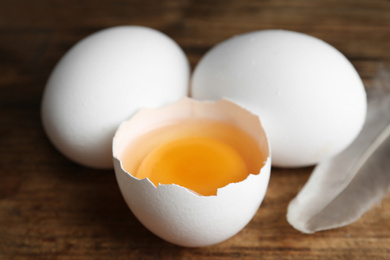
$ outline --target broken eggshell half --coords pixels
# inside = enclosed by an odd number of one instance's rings
[[[232,102],[223,99],[217,102],[197,101],[189,98],[185,98],[165,107],[150,109],[142,109],[130,119],[122,123],[115,134],[113,142],[113,157],[116,176],[122,194],[128,206],[139,221],[154,234],[167,241],[181,246],[194,247],[207,246],[221,242],[231,237],[243,229],[256,213],[265,195],[269,180],[271,164],[270,149],[267,137],[258,117]],[[189,120],[212,120],[229,124],[242,130],[250,136],[263,155],[256,159],[258,163],[257,172],[250,172],[244,180],[231,183],[217,189],[216,195],[201,195],[185,187],[175,184],[161,184],[157,186],[148,178],[136,178],[136,169],[143,160],[142,147],[140,151],[141,155],[136,152],[132,154],[127,153],[128,148],[134,144],[144,135],[173,122],[181,122]],[[134,161],[134,172],[126,171],[124,165],[127,160]],[[201,135],[208,133],[197,133]]]

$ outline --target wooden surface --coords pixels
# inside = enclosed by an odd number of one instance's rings
[[[273,169],[268,192],[260,209],[248,226],[232,238],[218,245],[202,248],[183,248],[164,242],[145,229],[132,215],[121,196],[112,170],[98,171],[73,164],[56,151],[46,137],[41,126],[39,111],[41,98],[45,83],[53,67],[63,54],[80,39],[97,30],[115,25],[134,24],[153,27],[167,34],[180,44],[189,58],[193,68],[203,54],[215,44],[236,34],[262,29],[279,28],[300,31],[323,39],[344,53],[357,69],[367,87],[390,83],[389,71],[390,49],[390,1],[381,0],[321,1],[306,0],[246,1],[196,1],[86,0],[82,1],[70,0],[0,0],[0,259],[208,259],[390,259],[390,197],[385,198],[381,204],[368,212],[358,221],[346,227],[309,235],[302,234],[291,227],[285,219],[287,205],[307,180],[312,168],[294,169]]]

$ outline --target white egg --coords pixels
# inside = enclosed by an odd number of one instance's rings
[[[269,182],[271,161],[268,141],[260,122],[259,118],[233,103],[225,100],[217,102],[206,102],[184,99],[164,107],[153,109],[142,109],[130,119],[122,123],[116,132],[113,143],[113,152],[115,171],[119,186],[123,196],[130,209],[143,225],[158,236],[174,244],[191,247],[207,246],[221,242],[231,237],[243,229],[256,213],[264,197]],[[154,176],[143,178],[138,176],[140,165],[146,161],[144,154],[147,158],[159,144],[165,145],[168,139],[179,139],[181,133],[188,134],[187,130],[178,132],[172,135],[168,132],[160,132],[162,127],[178,122],[175,128],[200,119],[226,123],[232,126],[237,127],[253,138],[251,142],[244,142],[250,139],[236,137],[232,138],[220,135],[214,135],[215,140],[220,139],[228,144],[231,139],[238,139],[231,147],[239,153],[243,160],[250,162],[247,166],[254,165],[253,171],[246,173],[243,180],[231,182],[218,188],[215,195],[201,195],[194,192],[187,187],[177,184],[182,178],[189,178],[193,181],[201,183],[201,187],[212,185],[210,175],[197,171],[195,175],[191,174],[192,167],[197,167],[202,161],[198,160],[197,153],[193,149],[187,150],[195,160],[190,164],[182,166],[176,164],[172,169],[177,172],[179,177],[172,182],[162,183],[156,185],[151,181]],[[209,131],[191,132],[189,136],[208,136],[214,129]],[[162,174],[164,162],[155,163],[156,173]],[[212,172],[224,179],[228,178],[225,173]],[[157,145],[149,142],[153,139],[158,140]],[[133,153],[127,153],[129,148],[137,151]],[[148,138],[145,143],[143,138],[146,133]],[[229,164],[229,160],[226,156],[224,163]],[[219,164],[213,161],[209,164]],[[128,169],[126,165],[133,165]],[[176,153],[178,157],[182,154]]]
[[[347,147],[355,138],[360,131],[364,122],[366,113],[366,96],[364,87],[358,74],[350,62],[336,49],[323,41],[305,34],[290,31],[278,30],[265,30],[240,35],[227,40],[212,48],[201,60],[195,69],[191,84],[192,98],[216,100],[226,98],[235,102],[261,116],[264,127],[269,137],[272,149],[273,165],[290,167],[311,165],[338,153]]]
[[[188,95],[189,65],[188,60],[179,46],[170,38],[158,31],[148,28],[136,26],[121,26],[103,30],[93,34],[76,44],[59,62],[49,78],[44,94],[42,104],[42,117],[43,125],[49,138],[62,153],[74,161],[83,165],[98,168],[113,168],[111,144],[113,136],[120,122],[128,118],[141,107],[154,107],[173,102]]]

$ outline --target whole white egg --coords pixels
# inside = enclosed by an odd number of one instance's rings
[[[153,29],[137,26],[121,26],[103,30],[93,34],[76,44],[59,62],[52,73],[45,89],[42,102],[41,112],[44,129],[52,143],[65,155],[74,161],[83,165],[98,168],[112,168],[112,139],[115,131],[121,122],[129,117],[141,107],[155,107],[173,102],[188,95],[189,63],[182,49],[171,39],[162,33]]]
[[[201,60],[195,69],[191,84],[191,93],[193,98],[216,100],[223,98],[233,101],[259,115],[262,119],[263,124],[271,143],[273,165],[287,167],[294,167],[310,165],[332,156],[343,150],[353,141],[360,131],[365,120],[366,110],[366,96],[364,86],[358,74],[350,62],[335,48],[323,41],[311,36],[296,32],[281,30],[263,30],[240,35],[227,40],[212,48]]]

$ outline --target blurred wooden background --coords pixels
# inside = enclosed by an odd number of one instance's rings
[[[66,51],[79,40],[98,30],[117,25],[143,25],[158,29],[174,39],[186,52],[193,68],[204,53],[214,45],[234,35],[256,30],[277,28],[299,31],[321,38],[343,52],[357,69],[367,87],[383,84],[390,85],[390,1],[386,0],[269,0],[265,1],[245,0],[206,1],[176,0],[163,1],[139,0],[36,0],[0,0],[0,259],[230,259],[390,259],[390,197],[385,198],[381,204],[368,212],[358,221],[346,227],[309,235],[302,234],[291,227],[285,219],[287,205],[307,180],[313,168],[291,169],[273,169],[268,192],[260,210],[246,228],[232,238],[218,245],[202,248],[182,248],[163,241],[152,234],[139,223],[128,209],[120,194],[113,171],[97,171],[73,164],[56,151],[46,137],[41,126],[39,113],[41,97],[47,79],[55,64]]]

